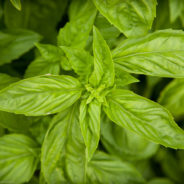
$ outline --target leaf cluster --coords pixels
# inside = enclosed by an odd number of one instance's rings
[[[132,0],[128,1],[116,0],[18,0],[0,0],[0,183],[25,184],[138,184],[182,184],[184,180],[183,174],[184,170],[184,133],[182,121],[184,120],[184,32],[184,2],[180,0]]]

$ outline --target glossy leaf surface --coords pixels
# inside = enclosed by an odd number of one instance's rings
[[[118,29],[128,37],[131,37],[140,36],[146,33],[151,27],[154,18],[156,14],[156,0],[143,0],[139,1],[135,0],[128,1],[114,0],[105,0],[107,1],[101,0],[93,0],[93,1],[100,13],[108,19],[110,23],[117,27]]]
[[[3,183],[21,183],[26,182],[30,180],[33,174],[36,169],[38,163],[39,149],[37,144],[33,140],[28,137],[24,135],[16,134],[10,134],[4,136],[0,138],[0,171],[1,169],[0,176],[0,181]]]
[[[149,34],[143,37],[138,38],[134,39],[127,39],[122,42],[118,47],[114,49],[113,54],[113,59],[116,64],[124,70],[128,72],[133,73],[149,75],[163,77],[167,77],[182,78],[184,75],[184,32],[177,30],[161,30],[163,31],[158,31]]]
[[[18,114],[22,114],[34,116],[42,115],[46,115],[58,112],[70,106],[80,97],[81,93],[81,88],[80,84],[77,79],[69,76],[41,76],[37,77],[29,78],[13,84],[6,88],[0,91],[0,110],[17,113]]]
[[[156,143],[162,144],[167,147],[184,149],[184,145],[183,141],[184,137],[184,131],[174,122],[173,118],[169,112],[163,107],[158,104],[138,95],[137,95],[132,92],[128,90],[114,90],[107,98],[108,104],[109,102],[109,107],[105,107],[104,109],[106,113],[111,120],[117,124],[142,136]]]

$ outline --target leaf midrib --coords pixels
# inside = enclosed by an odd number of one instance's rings
[[[142,55],[146,54],[150,54],[159,53],[159,54],[166,53],[170,53],[174,52],[172,53],[179,52],[184,52],[184,50],[169,50],[165,51],[155,51],[141,52],[134,53],[120,56],[115,57],[117,56],[112,57],[114,58],[113,59],[116,63],[116,60],[118,60],[122,58],[126,58],[134,56]]]

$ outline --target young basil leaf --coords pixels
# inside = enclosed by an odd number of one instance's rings
[[[100,137],[100,121],[101,109],[101,105],[96,99],[94,100],[88,104],[86,104],[86,100],[83,100],[80,105],[80,114],[79,119],[82,133],[87,150],[87,160],[90,161],[96,149],[97,149]]]
[[[121,69],[121,67],[119,68],[120,67],[116,67],[115,70],[115,82],[116,88],[124,88],[124,86],[132,83],[138,82],[140,81],[128,73]]]
[[[42,171],[46,180],[48,184],[61,183],[77,183],[75,184],[85,183],[85,168],[86,164],[85,153],[85,146],[82,138],[81,133],[78,117],[79,110],[78,109],[78,104],[77,104],[62,112],[55,116],[47,133],[42,147],[41,165]]]
[[[180,17],[183,12],[184,8],[184,2],[180,0],[169,0],[169,4],[170,16],[170,21],[173,22],[179,17]]]
[[[18,11],[11,5],[10,0],[5,0],[4,11],[4,17],[7,28],[12,29],[21,28],[33,30],[41,34],[46,42],[56,43],[56,38],[57,34],[56,27],[61,19],[65,11],[67,4],[68,0],[51,0],[53,1],[47,0],[22,0],[21,2],[22,6],[22,10]]]
[[[25,77],[31,77],[39,75],[48,74],[48,73],[50,74],[59,75],[60,71],[60,63],[63,59],[64,58],[64,54],[62,50],[60,48],[53,45],[47,44],[36,44],[36,45],[39,50],[41,54],[41,56],[35,59],[28,67],[26,71]]]
[[[58,37],[58,45],[61,46],[70,46],[78,48],[84,48],[86,45],[87,39],[88,41],[89,34],[92,28],[96,15],[96,9],[91,1],[92,0],[74,0],[73,3],[80,3],[80,5],[78,11],[75,11],[75,17],[74,15],[70,16],[71,18],[70,22],[69,22],[64,26],[65,27],[60,29]]]
[[[21,80],[19,78],[10,76],[6,74],[2,73],[0,73],[0,90],[4,88],[10,84],[19,81],[17,80]]]
[[[36,169],[38,163],[39,153],[39,148],[37,144],[33,140],[28,137],[24,135],[18,134],[10,134],[4,136],[0,138],[0,171],[1,169],[0,175],[0,179],[1,183],[20,183],[27,182],[32,178],[33,174]]]
[[[93,158],[89,163],[87,168],[88,184],[94,184],[92,183],[99,184],[110,184],[114,183],[119,184],[141,184],[145,183],[144,179],[142,177],[134,167],[130,163],[124,162],[110,155],[106,154],[103,152],[96,152],[96,153]]]
[[[72,77],[68,76],[56,76],[41,76],[25,79],[13,84],[6,88],[0,91],[0,110],[11,112],[19,114],[23,114],[31,116],[45,115],[54,113],[59,112],[64,109],[72,105],[80,97],[82,89],[78,80]]]
[[[11,62],[13,60],[18,58],[32,48],[33,48],[35,43],[39,41],[41,37],[36,33],[31,31],[25,30],[20,30],[14,29],[12,30],[0,31],[0,65]]]
[[[97,27],[99,31],[100,31],[102,35],[105,40],[116,38],[121,34],[119,30],[110,23],[108,21],[102,14],[98,13],[94,23],[95,27]]]
[[[12,4],[16,9],[20,11],[21,9],[21,4],[20,0],[10,0]]]
[[[140,36],[147,33],[150,28],[151,28],[153,20],[156,14],[156,4],[157,4],[156,0],[143,0],[139,1],[135,0],[131,1],[124,1],[118,0],[114,1],[110,0],[103,1],[105,0],[93,0],[94,3],[101,14],[107,18],[109,22],[115,26],[123,33],[128,37],[131,37]]]
[[[105,120],[105,117],[102,121],[101,132],[101,139],[103,144],[108,151],[110,153],[114,155],[119,157],[121,159],[129,161],[134,161],[146,159],[154,155],[158,149],[158,145],[148,141],[142,137],[126,129],[124,129],[111,122],[110,120],[106,118]]]
[[[42,57],[47,61],[60,61],[64,53],[63,53],[62,49],[53,45],[49,44],[43,44],[37,43],[36,46],[39,50],[41,54]]]
[[[41,75],[45,75],[45,74],[49,75],[53,74],[54,75],[58,75],[60,72],[60,64],[59,62],[55,62],[51,60],[52,61],[46,61],[43,57],[39,57],[37,58],[33,61],[31,63],[28,67],[25,74],[25,78],[37,76]]]
[[[113,52],[113,59],[116,64],[121,66],[123,70],[132,73],[143,74],[148,75],[164,77],[176,77],[174,78],[184,77],[184,61],[183,63],[184,55],[184,32],[179,30],[171,30],[163,30],[152,33],[140,38],[124,40]]]
[[[135,94],[128,90],[122,90],[118,89],[114,90],[106,96],[109,106],[104,108],[105,111],[109,118],[118,125],[128,129],[156,143],[169,147],[176,149],[181,148],[179,149],[184,149],[184,141],[183,143],[184,135],[184,131],[174,122],[173,118],[169,112],[163,107],[156,103],[145,98]]]
[[[86,11],[91,9],[90,8],[90,7],[94,9],[95,8],[91,2],[87,0],[88,1],[84,0],[71,0],[71,2],[69,6],[68,11],[69,21],[73,21],[79,19],[84,16],[85,16],[85,13],[91,13]],[[93,10],[92,13],[93,15]]]
[[[94,70],[91,76],[90,75],[89,83],[95,87],[99,86],[99,84],[103,85],[104,83],[105,87],[112,87],[114,83],[114,74],[115,76],[114,69],[114,64],[112,60],[111,53],[109,48],[99,31],[94,26],[93,31],[93,45],[94,63]]]
[[[91,53],[84,51],[86,50],[72,48],[70,47],[66,47],[62,46],[62,48],[65,53],[72,68],[75,72],[75,73],[79,75],[79,78],[81,82],[87,83],[88,81],[89,75],[91,74],[93,62],[93,57],[89,54]]]
[[[103,37],[106,41],[110,48],[113,48],[115,45],[116,41],[121,33],[118,29],[108,22],[108,20],[103,16],[99,13],[98,13],[96,18],[95,21],[94,25],[96,26],[101,33]]]
[[[159,99],[159,103],[166,107],[166,108],[170,110],[173,115],[178,118],[182,115],[184,114],[184,79],[175,79],[163,90]]]

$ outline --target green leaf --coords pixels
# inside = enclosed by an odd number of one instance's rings
[[[87,158],[88,162],[92,157],[96,149],[97,149],[100,138],[100,122],[101,108],[101,104],[96,100],[94,100],[88,104],[86,104],[86,100],[83,100],[80,105],[80,114],[79,119],[82,133],[86,147],[87,151]]]
[[[93,184],[113,184],[111,183],[120,184],[142,184],[144,183],[144,179],[142,177],[137,171],[130,163],[122,162],[123,161],[117,159],[110,155],[108,155],[102,152],[97,152],[89,163],[87,169],[88,182],[86,183]]]
[[[33,61],[31,63],[28,67],[25,74],[25,78],[37,76],[42,75],[49,75],[53,74],[54,75],[58,75],[60,72],[60,63],[51,61],[46,61],[43,57],[39,57],[37,58]]]
[[[180,118],[184,113],[184,79],[175,79],[163,90],[159,99],[159,103],[166,107],[166,108],[170,110],[170,111],[175,117]]]
[[[62,111],[64,109],[72,105],[80,97],[82,89],[78,80],[72,77],[68,76],[56,76],[41,76],[25,79],[13,84],[6,88],[0,91],[0,110],[10,112],[32,116],[46,115]]]
[[[14,29],[12,30],[0,31],[0,65],[11,62],[12,60],[17,59],[23,54],[30,50],[32,48],[33,48],[35,43],[39,41],[41,37],[36,33],[31,31],[25,30],[20,30]]]
[[[21,9],[21,1],[19,0],[10,0],[13,5],[16,9],[20,11]]]
[[[103,144],[109,153],[119,157],[121,159],[129,161],[134,161],[146,159],[154,155],[158,149],[158,145],[148,141],[142,137],[126,129],[124,129],[111,122],[110,120],[104,118],[102,122],[101,131],[101,139]]]
[[[120,35],[120,31],[118,29],[108,22],[108,21],[104,16],[99,13],[96,18],[95,21],[95,27],[97,27],[99,31],[100,31],[102,35],[105,40],[116,38]]]
[[[82,49],[78,49],[69,47],[66,47],[62,46],[62,48],[65,53],[72,68],[75,72],[75,73],[79,75],[79,78],[81,82],[87,83],[88,81],[89,75],[91,74],[93,62],[93,58],[89,53]]]
[[[168,0],[166,1],[161,1],[159,0],[158,5],[157,3],[156,13],[156,17],[153,24],[152,29],[155,30],[159,30],[171,28],[174,25],[171,25],[170,21],[168,19],[170,15],[169,14],[169,5]]]
[[[154,102],[138,95],[128,90],[122,90],[114,90],[106,96],[109,106],[104,108],[105,112],[111,120],[117,124],[142,136],[156,143],[163,145],[167,147],[184,149],[184,131],[174,122],[173,118],[169,112],[165,108]]]
[[[31,123],[31,118],[21,115],[17,115],[10,113],[2,111],[0,111],[0,125],[5,128],[6,128],[11,131],[18,132],[24,132],[28,131],[29,127]],[[12,77],[6,74],[0,73],[0,89],[2,89],[8,86],[12,83],[16,82],[21,79],[14,77]]]
[[[169,177],[171,179],[176,183],[182,183],[184,181],[183,170],[183,164],[182,160],[178,158],[179,149],[175,155],[170,152],[166,149],[160,149],[158,153],[156,158],[159,162],[161,166],[161,168],[165,176]],[[179,150],[182,151],[184,150]]]
[[[64,54],[62,50],[60,50],[62,49],[53,45],[47,44],[43,44],[37,43],[36,46],[40,52],[42,57],[47,61],[52,61],[54,62],[61,61],[63,54]]]
[[[31,134],[40,145],[42,145],[45,135],[48,129],[50,122],[51,124],[52,118],[51,116],[42,116],[44,117],[40,116],[42,117],[38,117],[34,119],[34,121],[29,128],[29,131]]]
[[[115,82],[116,88],[124,88],[126,85],[131,84],[137,82],[138,82],[140,81],[128,73],[121,69],[123,68],[119,67],[116,67],[115,70]]]
[[[184,8],[184,2],[180,0],[169,0],[169,4],[170,16],[170,21],[172,22],[176,21],[177,18],[180,17],[183,12]]]
[[[115,26],[123,33],[128,37],[131,37],[140,36],[147,33],[150,28],[151,30],[152,23],[154,18],[156,14],[156,4],[157,4],[156,0],[143,0],[139,1],[135,0],[128,1],[114,0],[105,0],[107,1],[101,0],[93,0],[94,3],[101,14],[107,18],[109,22]]]
[[[60,48],[53,45],[47,44],[36,44],[36,45],[39,50],[41,54],[41,56],[37,57],[28,67],[26,71],[25,77],[31,77],[39,75],[48,74],[59,75],[60,71],[60,63],[64,58],[64,54],[62,50]]]
[[[99,31],[94,26],[93,31],[93,45],[94,63],[94,70],[89,80],[90,84],[94,86],[95,87],[99,86],[100,84],[103,85],[103,84],[107,87],[112,87],[114,83],[114,74],[115,76],[114,69],[114,62],[113,64],[111,53],[109,48]]]
[[[108,22],[108,20],[103,16],[99,13],[96,18],[95,21],[94,25],[96,26],[101,33],[103,37],[106,41],[110,48],[111,48],[115,46],[116,41],[120,35],[121,33],[118,29]]]
[[[15,29],[20,28],[29,29],[39,33],[39,34],[43,35],[44,40],[48,43],[56,43],[56,40],[57,32],[56,28],[63,15],[65,12],[68,0],[51,0],[53,1],[47,0],[22,0],[21,2],[22,6],[22,10],[20,12],[11,5],[10,0],[5,0],[4,7],[4,16],[6,27],[10,29]]]
[[[83,48],[85,47],[91,30],[96,16],[96,9],[91,1],[92,0],[73,0],[71,6],[76,8],[73,13],[76,13],[71,15],[70,16],[70,21],[64,26],[65,27],[60,29],[58,37],[58,45],[61,46],[70,46],[78,48]],[[75,4],[81,5],[79,6],[75,6]]]
[[[33,174],[36,169],[38,162],[39,154],[39,150],[38,146],[33,140],[28,137],[24,135],[18,134],[10,134],[4,136],[0,138],[0,171],[1,169],[0,175],[0,179],[1,183],[20,183],[27,182],[32,178]]]
[[[163,30],[154,32],[143,37],[138,38],[134,39],[127,39],[122,42],[113,52],[113,59],[116,64],[124,70],[130,73],[134,73],[141,74],[156,76],[165,77],[173,77],[177,78],[184,77],[184,32],[179,30],[173,30],[167,29],[169,30]]]
[[[20,79],[19,78],[10,76],[6,74],[2,73],[0,73],[0,90],[4,88],[12,83],[16,82]]]
[[[17,115],[15,114],[2,111],[0,111],[0,125],[5,128],[6,128],[11,131],[15,132],[19,132],[23,133],[28,132],[29,128],[32,123],[32,119],[29,117],[27,117],[23,115]]]
[[[63,183],[74,183],[78,184],[85,183],[85,167],[86,163],[85,154],[85,146],[82,138],[81,133],[78,117],[79,110],[78,109],[78,104],[77,104],[62,112],[55,116],[47,133],[42,147],[41,166],[42,171],[46,180],[48,184]]]

